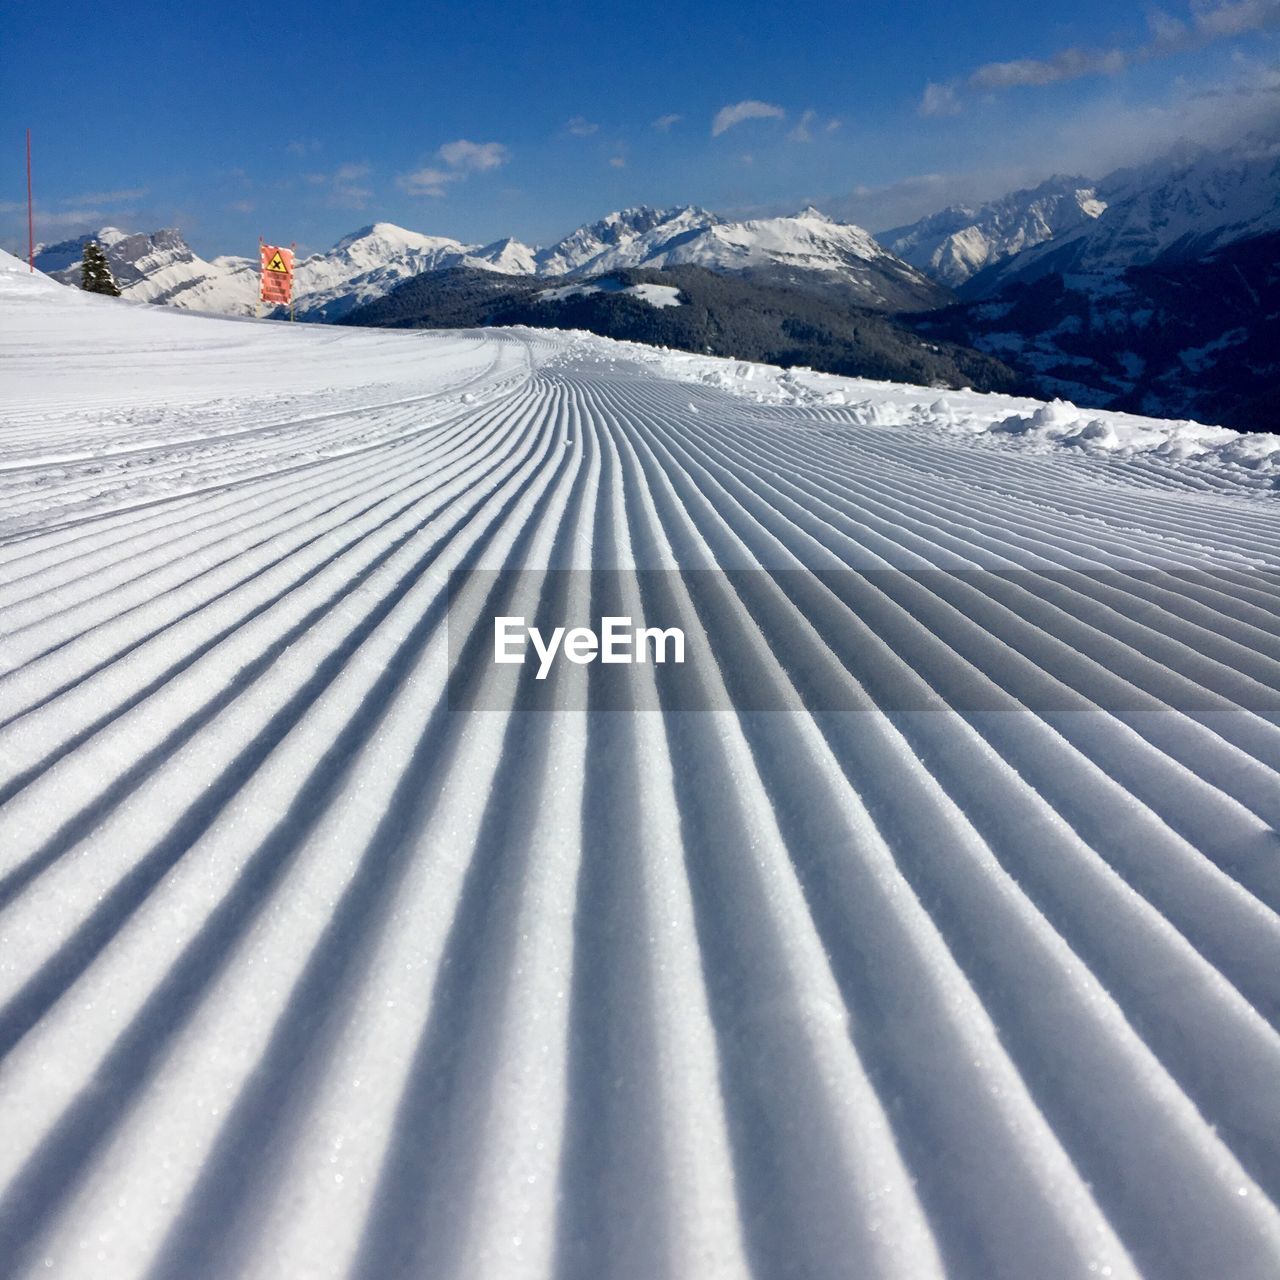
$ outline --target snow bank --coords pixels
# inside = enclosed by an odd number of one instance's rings
[[[653,283],[639,283],[625,286],[615,280],[604,279],[588,284],[563,286],[540,292],[537,296],[539,301],[552,302],[604,293],[630,296],[658,308],[683,305],[678,287]]]
[[[614,344],[626,348],[629,357],[661,369],[664,375],[731,393],[763,404],[844,409],[848,420],[859,423],[935,430],[996,446],[1041,452],[1065,449],[1120,458],[1147,457],[1280,479],[1280,434],[1246,433],[1187,420],[1164,420],[1123,413],[1081,408],[1061,399],[1049,403],[1002,395],[928,388],[837,376],[802,368],[782,369],[774,366],[628,344]]]

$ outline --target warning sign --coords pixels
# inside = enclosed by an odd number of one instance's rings
[[[292,250],[276,246],[262,244],[260,248],[261,262],[261,301],[288,306],[291,298],[294,257]]]

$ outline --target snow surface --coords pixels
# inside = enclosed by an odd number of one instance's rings
[[[288,1278],[781,1277],[1273,1280],[1280,1267],[1280,537],[1274,461],[1253,438],[1026,401],[782,371],[548,331],[386,332],[203,317],[63,290],[0,258],[0,1132],[0,1251],[6,1278]],[[849,690],[884,666],[921,693],[926,709],[463,712],[445,704],[447,574],[455,567],[522,567],[532,589],[576,591],[548,567],[830,570],[689,580],[710,693],[798,696],[820,675]],[[977,694],[990,710],[947,709]]]

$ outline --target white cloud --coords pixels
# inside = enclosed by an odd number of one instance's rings
[[[565,125],[566,132],[573,136],[580,137],[590,136],[598,132],[599,125],[581,116],[573,116]]]
[[[614,155],[609,160],[609,165],[614,168],[621,169],[626,167],[626,160],[624,156],[620,155]]]
[[[670,113],[659,117],[651,122],[651,127],[661,132],[667,132],[677,123],[684,118],[678,113]]]
[[[321,143],[315,139],[307,139],[305,140],[294,140],[287,143],[285,149],[289,154],[301,158],[321,150]]]
[[[475,171],[487,171],[507,163],[510,157],[509,149],[498,142],[478,143],[463,139],[440,146],[437,155],[451,168]]]
[[[745,121],[753,119],[785,119],[786,113],[781,106],[757,100],[744,100],[737,103],[725,106],[715,116],[712,125],[712,136],[719,136],[729,129]]]
[[[508,162],[510,155],[509,149],[498,142],[480,143],[462,139],[441,146],[436,153],[445,166],[429,165],[396,176],[395,184],[409,195],[439,198],[444,196],[449,185],[462,181],[471,173],[492,170]]]

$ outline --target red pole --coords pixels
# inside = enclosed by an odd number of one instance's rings
[[[31,167],[31,130],[27,127],[26,134],[26,151],[27,173],[28,203],[29,255],[29,271],[34,272],[34,244]]]

